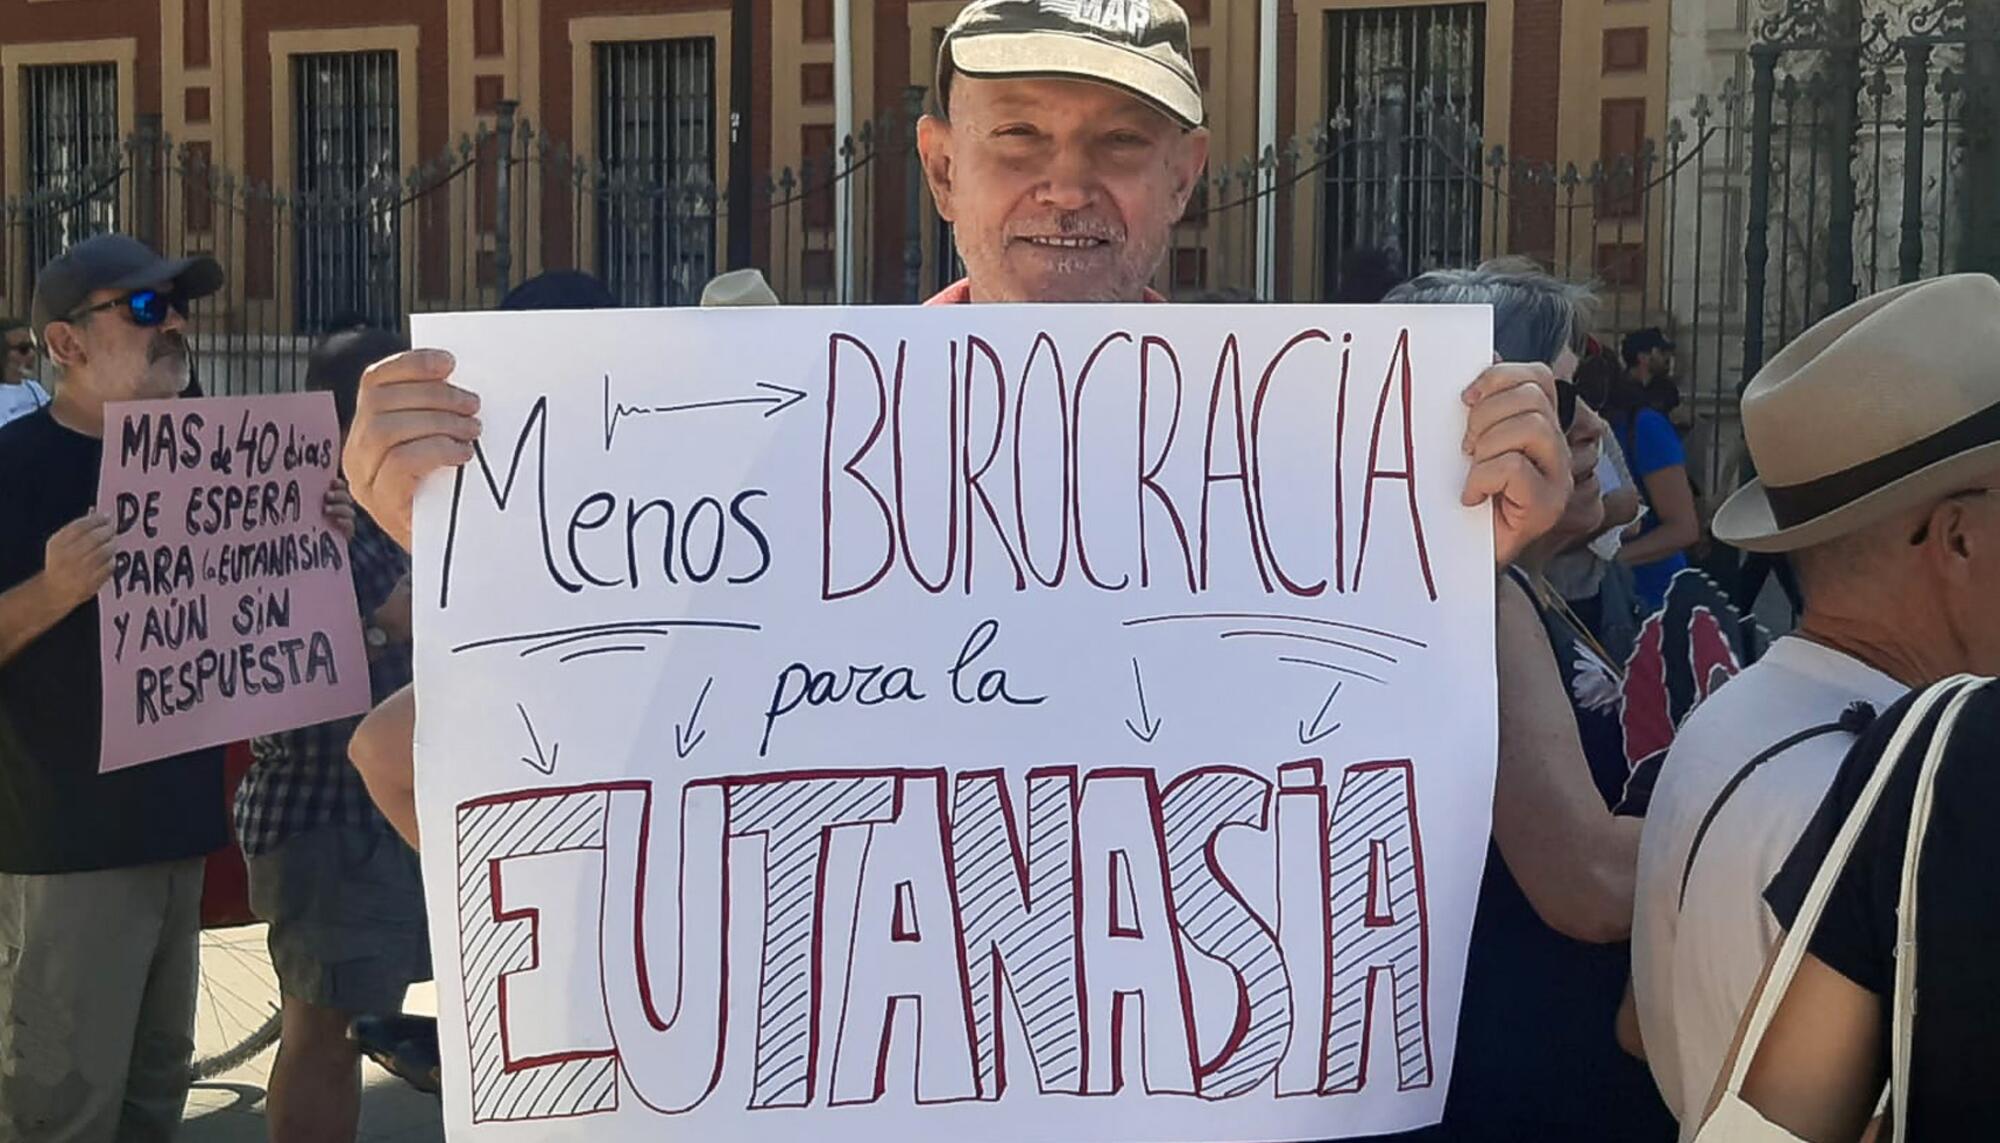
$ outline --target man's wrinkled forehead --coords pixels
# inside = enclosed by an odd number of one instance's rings
[[[1067,77],[984,78],[960,75],[953,80],[953,115],[962,117],[967,110],[988,117],[1017,115],[1030,116],[1082,111],[1096,119],[1131,125],[1180,126],[1152,104],[1116,86]]]

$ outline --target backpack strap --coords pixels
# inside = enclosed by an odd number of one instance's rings
[[[1843,822],[1767,970],[1766,980],[1751,1002],[1732,1064],[1723,1072],[1718,1113],[1709,1123],[1715,1124],[1732,1104],[1741,1105],[1740,1092],[1765,1034],[1804,957],[1833,888],[1896,765],[1933,711],[1944,707],[1930,746],[1931,753],[1939,754],[1973,688],[1966,685],[1988,681],[1960,674],[1924,690],[1904,715],[1869,778]],[[1927,758],[1924,769],[1935,769],[1935,763]],[[1907,1072],[1891,1081],[1906,1079]],[[1900,1129],[1895,1138],[1905,1138]]]
[[[1856,737],[1865,732],[1878,716],[1876,710],[1867,702],[1855,702],[1844,711],[1838,720],[1803,730],[1784,739],[1754,757],[1736,772],[1723,787],[1699,824],[1684,864],[1677,907],[1683,909],[1692,869],[1706,835],[1724,806],[1739,788],[1753,773],[1778,755],[1806,742],[1837,732],[1843,732]]]
[[[1948,754],[1959,711],[1981,686],[1975,684],[1963,690],[1941,718],[1917,777],[1906,837],[1897,912],[1898,927],[1893,998],[1891,1006],[1891,1082],[1887,1090],[1891,1108],[1889,1124],[1896,1139],[1907,1139],[1913,1063],[1914,1029],[1917,1006],[1919,876],[1923,851],[1934,807],[1938,773]]]

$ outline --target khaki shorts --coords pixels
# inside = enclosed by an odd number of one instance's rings
[[[400,1011],[409,984],[430,979],[431,971],[420,868],[416,853],[390,832],[331,824],[290,836],[273,851],[247,859],[251,909],[269,925],[269,950],[284,995],[351,1015],[387,1014]]]
[[[0,874],[0,1143],[146,1143],[173,1139],[182,1117],[188,1085],[197,987],[203,860],[196,859],[131,868],[47,875]]]

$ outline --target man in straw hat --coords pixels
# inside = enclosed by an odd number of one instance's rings
[[[1806,600],[1798,630],[1691,714],[1667,757],[1643,830],[1634,936],[1635,991],[1646,1054],[1665,1095],[1690,1136],[1781,926],[1761,896],[1825,794],[1854,737],[1909,689],[1963,671],[2000,673],[2000,498],[2000,398],[2000,284],[1983,275],[1959,275],[1888,290],[1828,317],[1777,355],[1753,380],[1742,401],[1743,432],[1760,476],[1731,497],[1713,521],[1717,538],[1748,551],[1786,553],[1795,562]]]

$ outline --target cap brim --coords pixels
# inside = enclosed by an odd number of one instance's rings
[[[1774,553],[1795,551],[1834,540],[1930,500],[1947,496],[2000,469],[2000,441],[1949,457],[1831,511],[1789,527],[1779,525],[1762,481],[1751,479],[1722,505],[1712,520],[1712,530],[1717,540],[1746,551]]]
[[[210,296],[221,289],[225,279],[224,271],[214,258],[202,255],[173,259],[164,259],[99,288],[112,289],[138,289],[164,282],[172,283],[176,295],[183,300],[190,301]]]
[[[1077,79],[1116,87],[1138,97],[1188,128],[1200,127],[1205,115],[1200,92],[1171,67],[1146,54],[1094,38],[1053,31],[992,33],[956,38],[950,45],[950,70],[976,78],[1056,77]]]

